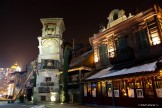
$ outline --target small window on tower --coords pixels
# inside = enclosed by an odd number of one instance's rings
[[[45,28],[45,30],[47,34],[47,35],[51,35],[55,33],[56,29],[56,24],[52,23],[48,23]]]
[[[51,77],[47,77],[45,78],[46,82],[47,82],[51,81]]]

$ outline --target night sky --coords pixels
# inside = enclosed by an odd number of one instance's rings
[[[42,25],[39,18],[57,18],[59,17],[64,19],[65,26],[66,30],[63,35],[64,40],[70,40],[75,39],[77,43],[89,43],[89,37],[93,36],[93,34],[98,33],[101,24],[102,25],[106,26],[108,21],[107,18],[110,12],[114,9],[124,9],[127,15],[131,12],[132,13],[139,11],[145,10],[153,6],[153,3],[158,3],[162,8],[162,0],[1,0],[0,5],[0,67],[9,67],[17,61],[18,64],[25,69],[25,65],[31,61],[37,58],[38,54],[38,42],[37,37],[42,35],[41,34]]]

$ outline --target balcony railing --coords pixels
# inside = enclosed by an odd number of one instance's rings
[[[115,54],[114,55],[114,57],[109,58],[109,59],[112,64],[119,63],[127,61],[134,59],[134,52],[132,48],[128,47],[127,47],[125,48],[124,48],[110,52],[109,51],[109,55]]]
[[[54,82],[42,82],[44,83],[40,83],[40,86],[54,86]]]

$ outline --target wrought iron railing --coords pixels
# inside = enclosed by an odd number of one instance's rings
[[[134,53],[133,48],[127,47],[125,48],[124,48],[110,52],[109,51],[109,55],[113,55],[114,53],[114,56],[109,58],[110,62],[113,63],[117,63],[124,62],[130,60],[134,58]]]

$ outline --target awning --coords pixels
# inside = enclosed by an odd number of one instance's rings
[[[110,69],[113,67],[109,67],[105,69],[104,69],[93,75],[88,78],[87,79],[87,80],[92,79],[101,78],[103,76],[108,74],[109,72],[110,74]]]
[[[111,68],[110,67],[102,70],[97,73],[96,74],[91,76],[92,77],[87,78],[87,80],[92,79],[101,78],[110,77],[124,75],[136,73],[145,72],[149,72],[156,71],[154,70],[158,67],[156,65],[157,61],[155,62],[149,63],[138,66],[133,67],[129,68],[122,69],[120,70],[110,70]]]
[[[155,71],[155,70],[157,66],[156,67],[156,62],[152,62],[154,63],[150,63],[138,66],[130,68],[128,68],[116,71],[110,73],[106,75],[102,76],[102,79],[104,77],[108,77],[122,75],[130,74],[134,73],[145,72],[150,72]]]
[[[93,67],[93,62],[94,64],[93,60],[92,56],[93,58],[93,54],[92,50],[91,50],[87,52],[82,54],[82,55],[75,57],[72,59],[70,65],[69,64],[70,69],[71,69],[82,66],[91,67]]]

